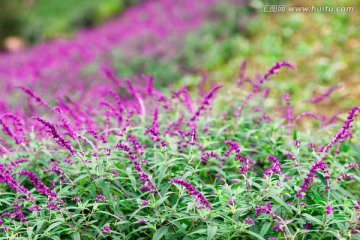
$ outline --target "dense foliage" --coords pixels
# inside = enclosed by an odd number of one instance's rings
[[[358,143],[352,139],[359,139],[358,125],[354,120],[360,108],[356,106],[351,109],[342,125],[337,124],[338,115],[331,119],[320,118],[308,111],[295,117],[288,93],[283,94],[276,107],[268,96],[267,81],[282,67],[295,68],[286,62],[278,62],[266,73],[253,78],[245,76],[245,61],[236,82],[230,90],[203,77],[199,82],[197,98],[191,97],[186,87],[172,91],[171,97],[153,87],[154,79],[150,76],[132,79],[120,79],[110,72],[111,80],[102,86],[88,86],[76,99],[65,94],[55,99],[45,99],[26,87],[18,86],[17,91],[28,97],[15,112],[11,102],[2,106],[2,112],[9,111],[0,118],[2,127],[0,176],[1,188],[1,236],[5,239],[98,239],[109,237],[115,239],[330,239],[358,237],[360,198],[358,191],[359,181],[358,159],[360,155]],[[304,117],[316,118],[311,132],[297,131],[297,123]],[[250,84],[250,91],[246,91],[245,84]]]

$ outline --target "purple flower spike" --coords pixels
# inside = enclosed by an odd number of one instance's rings
[[[200,192],[196,190],[196,188],[189,183],[187,182],[183,179],[173,179],[169,181],[169,184],[174,183],[179,184],[185,187],[187,190],[189,194],[194,196],[195,200],[201,203],[209,209],[211,210],[212,208],[211,204],[210,204]]]
[[[102,195],[97,195],[95,199],[95,202],[99,202],[99,200],[104,200],[105,202],[106,198],[106,197]]]
[[[264,76],[263,78],[266,80],[272,75],[277,74],[276,70],[280,69],[282,67],[286,66],[294,70],[295,68],[291,63],[284,61],[282,62],[276,62],[275,65],[272,66]]]
[[[141,219],[137,221],[137,224],[142,224],[140,225],[145,224],[147,223],[147,220],[143,219]]]
[[[330,143],[323,148],[321,152],[324,153],[328,152],[328,151],[332,146],[338,142],[341,142],[349,132],[351,127],[350,125],[354,120],[354,119],[356,116],[356,112],[359,111],[360,111],[360,107],[358,106],[354,106],[349,112],[346,120],[343,126],[336,134],[330,142]]]
[[[54,125],[48,122],[41,118],[36,116],[32,118],[40,122],[49,129],[48,132],[51,133],[54,139],[57,139],[57,143],[62,147],[68,150],[72,155],[76,152],[72,147],[69,142],[59,135]]]
[[[249,217],[248,216],[245,220],[245,222],[249,223],[250,225],[254,225],[255,224],[253,220],[254,219],[252,219]]]
[[[333,211],[333,209],[331,205],[327,205],[325,209],[325,214],[328,215],[332,213]]]
[[[110,226],[108,225],[106,225],[102,231],[102,234],[110,233],[111,231]]]

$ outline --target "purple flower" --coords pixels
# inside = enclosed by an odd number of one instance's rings
[[[336,85],[334,86],[333,86],[327,89],[324,93],[319,96],[313,97],[308,100],[307,100],[304,102],[316,103],[321,101],[328,97],[331,93],[340,88],[341,88],[340,86]]]
[[[200,202],[209,209],[211,210],[212,208],[211,204],[210,204],[200,192],[196,190],[196,188],[189,183],[187,182],[183,179],[173,179],[169,181],[169,184],[174,183],[179,184],[185,187],[187,190],[189,194],[194,196],[195,200]]]
[[[276,70],[280,69],[280,68],[285,66],[290,68],[294,70],[295,68],[291,63],[284,61],[282,62],[276,62],[268,71],[264,76],[263,78],[266,80],[272,75],[277,74]]]
[[[27,94],[37,102],[41,105],[46,107],[49,108],[51,107],[42,99],[34,94],[31,90],[27,88],[22,86],[19,86],[16,88],[20,89]]]
[[[148,205],[149,201],[145,200],[141,200],[142,207],[143,206],[144,206]]]
[[[55,128],[56,127],[52,124],[39,117],[34,117],[32,118],[40,122],[49,129],[48,132],[51,133],[54,139],[57,139],[57,143],[62,147],[68,150],[72,155],[76,152],[72,147],[69,142],[59,135]]]
[[[333,209],[331,205],[327,205],[325,209],[325,214],[328,215],[333,212]]]
[[[99,202],[99,200],[104,200],[105,202],[106,198],[106,197],[102,195],[97,195],[95,199],[95,202]]]
[[[146,224],[147,222],[147,220],[143,219],[141,219],[137,221],[137,224]]]
[[[354,120],[357,111],[360,111],[360,107],[358,106],[354,106],[349,112],[346,120],[343,126],[342,127],[335,135],[328,145],[327,145],[323,148],[321,152],[324,153],[328,152],[329,149],[335,144],[340,141],[341,142],[347,135],[351,127],[350,125]]]
[[[271,155],[267,157],[268,160],[272,160],[272,164],[270,165],[269,169],[267,169],[264,173],[265,176],[268,176],[272,174],[272,173],[276,173],[280,176],[282,176],[281,168],[281,164],[278,159],[274,156]]]
[[[254,219],[252,219],[249,217],[248,216],[245,220],[245,222],[250,223],[248,224],[254,225],[255,224],[253,220]]]
[[[23,126],[20,121],[15,115],[7,113],[8,114],[4,114],[0,119],[0,125],[4,126],[3,127],[3,132],[14,139],[16,144],[21,144],[21,143],[26,141],[26,136],[23,129]],[[14,131],[15,132],[11,132],[11,131],[4,121],[5,118],[8,118],[12,120],[13,124],[12,123]]]
[[[259,206],[255,211],[257,217],[260,213],[264,213],[269,215],[273,217],[271,218],[278,219],[278,216],[273,213],[272,211],[272,207],[270,202],[268,202],[263,206]]]
[[[71,200],[73,201],[80,202],[82,200],[78,197],[73,197]]]
[[[286,231],[282,229],[279,224],[276,224],[273,228],[273,230],[282,232],[283,233]]]
[[[113,170],[112,169],[112,174],[117,177],[119,176],[117,171]]]
[[[45,195],[49,200],[50,201],[55,198],[61,201],[58,197],[56,193],[46,186],[45,185],[44,183],[40,181],[36,174],[32,172],[29,170],[22,170],[17,173],[17,174],[22,175],[26,175],[31,180],[31,184],[33,184],[39,193],[41,193]]]
[[[102,234],[110,233],[111,231],[110,227],[111,226],[108,225],[104,226],[104,227],[102,231]]]

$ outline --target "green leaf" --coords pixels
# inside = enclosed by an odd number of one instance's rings
[[[207,240],[212,240],[216,234],[218,228],[217,226],[209,225],[208,224]]]
[[[308,214],[304,213],[302,215],[307,218],[307,219],[320,225],[323,225],[323,222],[320,220]]]
[[[160,228],[155,232],[155,234],[153,236],[152,240],[159,240],[168,232],[169,226],[164,226]]]
[[[285,209],[291,213],[292,211],[290,206],[283,201],[283,200],[276,196],[272,194],[270,194],[268,195],[280,204],[285,208],[287,208]]]
[[[257,239],[264,240],[265,240],[263,237],[251,231],[247,230],[243,230],[243,232],[247,233],[257,238]]]
[[[78,232],[76,232],[72,234],[72,239],[75,240],[81,240],[80,235],[80,233]]]
[[[261,229],[260,234],[262,236],[263,236],[267,233],[269,228],[270,228],[271,224],[271,222],[268,222],[264,224]]]
[[[28,238],[32,239],[33,231],[33,227],[28,227],[27,230]]]
[[[56,222],[52,224],[45,230],[45,234],[47,232],[51,232],[49,231],[53,229],[54,228],[55,228],[60,225],[64,223],[62,222]]]

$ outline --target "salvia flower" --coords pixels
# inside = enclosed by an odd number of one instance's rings
[[[271,165],[270,165],[269,169],[267,169],[264,173],[265,176],[268,176],[272,174],[273,173],[275,173],[279,175],[280,176],[282,176],[281,165],[280,161],[274,156],[271,155],[267,157],[267,159],[272,161]]]
[[[142,207],[143,206],[145,206],[149,204],[149,201],[145,200],[141,200]]]
[[[319,160],[319,161],[313,164],[309,172],[305,178],[303,183],[300,187],[300,190],[297,192],[296,197],[303,197],[307,195],[303,192],[306,191],[309,189],[310,183],[312,183],[316,177],[316,175],[315,175],[318,170],[322,170],[323,172],[328,173],[328,171],[326,167],[326,162],[322,161],[324,160]]]
[[[269,215],[272,216],[273,219],[278,219],[279,217],[272,212],[272,207],[270,202],[267,202],[264,206],[260,206],[257,208],[256,208],[255,212],[256,216],[259,216],[260,213],[264,213]]]
[[[211,210],[212,208],[211,204],[207,201],[205,197],[198,191],[197,192],[196,188],[189,183],[183,179],[173,179],[169,181],[169,184],[179,184],[185,187],[187,190],[189,194],[194,196],[195,200],[201,203],[206,207]]]
[[[31,90],[27,88],[22,86],[18,86],[17,88],[20,89],[27,94],[28,94],[28,96],[32,98],[41,105],[46,107],[49,108],[51,107],[42,99],[36,95]]]
[[[326,153],[332,146],[338,142],[343,140],[347,133],[350,129],[351,127],[350,125],[354,120],[357,111],[360,111],[360,107],[358,106],[354,106],[349,112],[346,120],[344,124],[341,129],[337,132],[333,138],[329,143],[329,144],[324,147],[321,152],[322,153]]]
[[[73,155],[75,152],[75,151],[70,144],[69,141],[65,140],[64,138],[60,136],[56,129],[54,125],[49,122],[48,122],[41,118],[36,116],[32,118],[40,122],[49,129],[48,132],[51,133],[54,139],[57,139],[57,143],[62,147],[66,149]]]
[[[104,226],[104,227],[102,231],[102,234],[110,233],[111,231],[110,227],[111,226],[108,225]]]
[[[71,200],[73,201],[80,202],[82,200],[78,197],[73,197]]]
[[[291,63],[284,61],[282,62],[276,62],[268,71],[264,76],[263,78],[266,80],[272,75],[277,74],[276,70],[280,69],[280,68],[285,66],[290,68],[294,70],[295,68]]]
[[[245,222],[249,223],[250,225],[254,225],[255,224],[252,218],[248,217],[246,219],[245,217]]]
[[[327,205],[325,208],[325,214],[328,215],[332,213],[333,211],[333,207],[331,205]]]
[[[142,224],[140,225],[145,224],[147,223],[147,220],[143,219],[139,219],[137,222],[137,224]]]
[[[338,86],[340,85],[337,85],[333,86],[329,88],[322,94],[318,96],[315,96],[305,101],[306,102],[312,103],[316,103],[321,101],[327,98],[330,94],[336,90],[337,90],[342,87]]]
[[[14,139],[16,144],[21,144],[21,143],[26,141],[26,136],[24,132],[22,123],[20,122],[19,118],[12,114],[8,113],[6,114],[4,114],[0,119],[0,123],[3,127],[3,129],[4,133],[8,135]],[[13,124],[13,130],[14,128],[13,134],[10,130],[9,127],[5,124],[4,119],[6,118],[11,119]]]
[[[105,202],[106,198],[106,197],[102,195],[97,195],[95,199],[95,202],[99,202],[100,200],[104,200]]]

